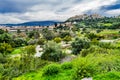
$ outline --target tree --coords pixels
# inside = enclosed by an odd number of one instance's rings
[[[5,43],[1,43],[0,46],[0,54],[1,52],[4,56],[5,55],[13,51],[13,49],[11,45],[7,43],[3,42]]]
[[[15,48],[16,47],[20,47],[26,45],[27,45],[27,41],[22,38],[16,38],[14,41]]]
[[[60,37],[63,38],[67,36],[71,36],[69,32],[60,32]]]
[[[71,44],[73,49],[72,51],[74,52],[72,53],[76,55],[79,54],[82,49],[86,49],[90,47],[90,44],[88,40],[84,39],[76,38],[74,42]]]
[[[10,43],[12,40],[11,36],[7,33],[3,33],[5,34],[1,34],[0,37],[0,43],[6,42],[4,43]]]
[[[5,32],[5,31],[1,29],[0,30],[0,34],[6,33]]]
[[[46,44],[45,43],[45,39],[41,38],[39,38],[37,42],[37,44],[42,45]]]
[[[17,32],[18,34],[22,32],[21,31],[20,29],[17,29]]]
[[[55,38],[55,34],[51,31],[46,28],[42,30],[42,33],[45,39],[48,40],[53,40],[51,39]]]
[[[53,61],[57,62],[58,61],[65,56],[64,55],[62,52],[61,46],[54,42],[50,41],[45,45],[43,54],[42,54],[41,58],[46,60]]]

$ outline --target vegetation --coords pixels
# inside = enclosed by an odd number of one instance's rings
[[[119,80],[120,78],[120,46],[120,22],[119,24],[120,18],[114,17],[104,17],[102,18],[88,18],[76,20],[71,19],[65,22],[70,22],[71,26],[68,25],[64,23],[59,25],[55,22],[55,27],[53,30],[49,30],[49,27],[45,28],[41,30],[36,30],[23,32],[19,30],[15,33],[10,33],[1,29],[0,30],[0,80],[81,80],[82,78],[86,78],[90,77],[94,80]]]

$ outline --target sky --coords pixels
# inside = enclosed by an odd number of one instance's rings
[[[0,0],[0,24],[13,23],[21,23],[31,21],[40,21],[51,20],[64,21],[68,19],[68,18],[77,15],[86,14],[91,14],[96,13],[105,16],[115,16],[120,15],[120,0]]]

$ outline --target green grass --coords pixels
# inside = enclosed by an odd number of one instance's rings
[[[119,30],[104,30],[98,34],[102,35],[113,34],[119,34],[118,31]]]
[[[21,49],[19,48],[15,49],[11,54],[18,54],[22,53]]]
[[[71,78],[72,73],[74,73],[74,69],[70,69],[72,70],[63,70],[58,74],[51,76],[42,76],[42,72],[43,74],[42,70],[38,70],[37,72],[31,72],[16,78],[12,79],[13,80],[72,80],[72,76]]]
[[[93,80],[120,80],[120,72],[109,72],[107,73],[98,75],[93,77]]]

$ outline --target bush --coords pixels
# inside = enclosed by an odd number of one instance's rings
[[[31,45],[27,46],[23,48],[25,49],[21,49],[24,51],[22,52],[28,55],[32,55],[35,54],[36,50],[35,52],[35,46]]]
[[[39,40],[38,38],[37,44],[40,45],[44,45],[45,41],[45,39],[41,38]]]
[[[46,40],[50,40],[54,39],[56,35],[55,36],[54,32],[51,31],[46,28],[42,30],[42,34],[43,36]]]
[[[22,38],[18,38],[14,40],[14,43],[15,47],[19,47],[27,45],[27,41]]]
[[[43,76],[47,76],[54,75],[59,73],[61,69],[59,65],[57,64],[51,64],[47,66],[43,69]]]
[[[86,77],[92,77],[95,73],[96,75],[96,68],[94,64],[89,62],[90,61],[84,61],[80,63],[79,64],[76,69],[76,71],[73,78],[76,80],[79,80]]]
[[[0,53],[0,63],[5,63],[6,62],[6,58],[4,57],[2,53]]]
[[[105,49],[113,49],[117,48],[117,47],[110,43],[100,42],[99,41],[98,46]]]
[[[71,36],[65,36],[63,39],[63,41],[68,42],[72,40]]]
[[[63,40],[59,37],[56,37],[54,40],[54,42],[59,43]]]
[[[62,52],[62,50],[61,46],[54,42],[50,41],[44,46],[44,51],[41,57],[42,59],[52,61],[56,61],[54,62],[61,61],[59,60],[65,56]]]
[[[59,37],[55,37],[57,38],[54,38],[54,42],[59,43],[63,40]]]
[[[4,55],[13,51],[13,49],[11,45],[7,43],[1,43],[0,46],[0,52]]]
[[[0,74],[3,74],[4,72],[4,68],[2,64],[0,64]]]
[[[60,37],[63,38],[67,36],[71,36],[69,32],[60,32]]]
[[[73,54],[75,54],[75,55],[79,54],[82,49],[86,49],[90,47],[90,45],[89,41],[85,40],[87,39],[82,39],[76,38],[74,42],[71,44],[73,49]]]
[[[89,33],[89,34],[84,35],[89,38],[87,39],[94,40],[92,39],[97,39],[99,37],[97,35],[93,33]]]
[[[28,42],[29,45],[35,45],[37,43],[37,39],[30,39]]]
[[[61,65],[62,70],[63,69],[72,69],[73,67],[72,63],[68,62],[64,63]]]
[[[84,63],[85,64],[80,64],[76,70],[76,79],[88,77],[92,77],[96,72],[96,68],[92,65],[94,64],[90,64]]]

